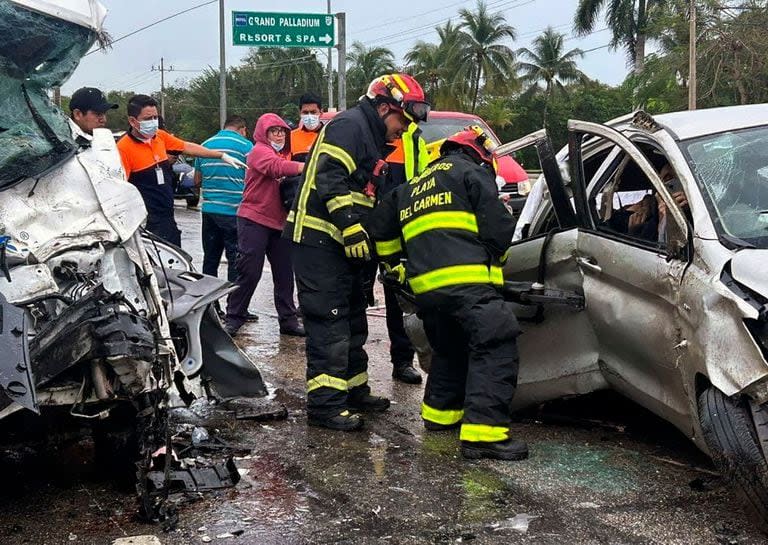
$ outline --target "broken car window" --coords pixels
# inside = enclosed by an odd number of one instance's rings
[[[768,127],[758,127],[734,132],[721,133],[696,140],[682,145],[691,158],[691,166],[696,179],[709,202],[715,225],[720,234],[760,248],[768,248],[768,147],[766,143],[768,136]]]
[[[0,189],[26,178],[40,174],[54,166],[73,153],[75,146],[64,114],[49,99],[46,90],[61,83],[68,78],[78,65],[80,59],[93,43],[96,37],[95,33],[84,27],[38,13],[7,0],[0,0],[0,60]]]

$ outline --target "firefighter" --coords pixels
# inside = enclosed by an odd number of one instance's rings
[[[499,289],[503,284],[502,267],[514,232],[514,220],[498,198],[494,169],[493,142],[480,126],[472,126],[448,138],[441,148],[441,157],[406,185],[397,189],[384,199],[371,216],[367,225],[378,255],[398,281],[407,283],[415,296],[429,341],[435,352],[424,395],[422,418],[427,430],[445,430],[460,427],[461,451],[465,458],[525,459],[528,453],[526,444],[510,437],[510,406],[517,383],[518,357],[516,342],[519,329],[510,304],[504,301]]]
[[[377,198],[382,199],[392,190],[402,185],[424,170],[429,161],[425,141],[421,136],[421,131],[416,123],[411,123],[408,129],[401,138],[393,143],[394,148],[386,158],[389,170],[384,187],[380,187],[377,193]],[[403,321],[403,313],[395,293],[395,289],[385,283],[383,287],[386,312],[386,322],[390,344],[390,355],[393,366],[392,377],[397,380],[409,384],[419,384],[423,381],[421,375],[413,365],[414,349],[406,333]],[[373,276],[378,271],[378,267],[373,266]]]
[[[360,429],[364,423],[357,411],[382,412],[389,408],[389,399],[371,395],[368,383],[367,366],[368,358],[363,346],[367,337],[366,302],[363,286],[364,264],[371,259],[371,244],[363,225],[375,203],[375,187],[385,164],[381,156],[386,144],[400,138],[410,123],[425,121],[430,108],[417,81],[407,74],[390,74],[374,79],[356,107],[340,114],[323,127],[312,149],[283,235],[294,242],[294,268],[307,337],[307,404],[308,424],[346,431]]]

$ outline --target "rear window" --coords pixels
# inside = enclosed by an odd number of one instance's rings
[[[477,124],[490,133],[492,133],[484,121],[479,118],[440,118],[432,117],[426,122],[420,123],[419,127],[422,131],[422,136],[427,143],[431,143],[440,140],[444,139],[462,130],[468,125]],[[499,143],[493,134],[490,135],[498,146]]]

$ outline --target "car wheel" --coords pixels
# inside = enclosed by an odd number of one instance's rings
[[[739,402],[727,397],[716,388],[710,387],[699,396],[698,403],[700,420],[704,438],[710,450],[714,463],[740,495],[744,504],[750,511],[757,524],[764,532],[768,532],[768,464],[755,425],[755,416],[761,425],[768,421],[768,416],[759,408],[752,410],[747,402]]]

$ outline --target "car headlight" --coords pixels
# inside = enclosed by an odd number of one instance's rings
[[[519,194],[524,196],[529,194],[531,190],[531,184],[529,180],[524,181],[520,182],[517,185]]]
[[[495,181],[498,189],[500,190],[505,186],[507,182],[506,181],[502,176],[498,175],[495,177]]]

